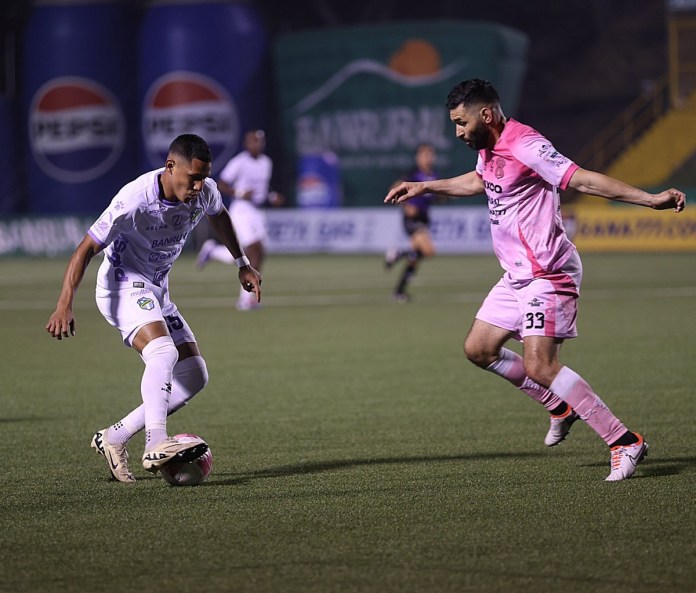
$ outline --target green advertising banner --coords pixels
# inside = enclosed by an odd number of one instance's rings
[[[507,115],[514,115],[526,66],[527,37],[522,33],[503,26],[482,22],[432,21],[352,27],[290,34],[279,38],[274,47],[285,153],[287,160],[286,180],[301,177],[303,165],[311,155],[333,154],[340,173],[342,196],[337,206],[377,206],[393,181],[412,167],[416,147],[421,143],[430,143],[437,149],[437,172],[444,176],[456,175],[475,165],[475,153],[456,140],[445,102],[450,89],[460,81],[470,78],[486,78],[496,85]]]

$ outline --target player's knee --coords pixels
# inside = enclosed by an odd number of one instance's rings
[[[422,246],[420,250],[422,254],[422,257],[427,258],[433,257],[435,255],[436,251],[434,246],[426,244]]]
[[[178,359],[179,353],[170,336],[162,336],[152,340],[142,349],[141,356],[146,365],[153,364],[157,364],[167,368],[173,369]]]
[[[197,388],[196,393],[204,389],[207,385],[209,381],[209,373],[204,359],[200,355],[195,357],[195,366],[192,374],[193,376],[193,380],[194,388]]]
[[[209,375],[205,361],[200,355],[188,357],[180,361],[176,366],[174,370],[174,378],[179,387],[187,396],[187,400],[205,388],[209,380]]]
[[[482,368],[488,367],[496,358],[494,353],[489,352],[474,340],[468,339],[464,343],[464,353],[467,359],[474,364]]]

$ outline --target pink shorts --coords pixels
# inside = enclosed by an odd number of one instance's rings
[[[582,274],[582,269],[579,258],[572,258],[570,262],[564,264],[563,271],[524,281],[512,281],[507,274],[492,288],[476,315],[476,319],[513,332],[518,339],[528,336],[544,336],[564,339],[576,337],[577,302]]]

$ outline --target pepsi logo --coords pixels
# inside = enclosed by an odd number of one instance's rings
[[[47,82],[38,89],[31,102],[29,116],[29,136],[32,153],[39,167],[49,176],[61,182],[82,183],[98,178],[110,170],[117,162],[123,150],[125,139],[125,121],[120,104],[104,86],[92,80],[79,77],[58,77]]]
[[[221,168],[233,155],[239,140],[239,118],[235,104],[225,89],[213,79],[193,72],[177,71],[158,78],[150,87],[146,96],[143,109],[143,137],[148,159],[153,167],[163,166],[169,146],[174,138],[181,134],[188,133],[197,134],[207,141],[213,154],[215,170]]]
[[[306,207],[327,205],[331,199],[329,186],[325,178],[317,174],[308,172],[300,176],[297,183],[297,200],[299,204]]]

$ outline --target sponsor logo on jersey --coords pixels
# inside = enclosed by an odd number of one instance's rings
[[[172,245],[184,242],[188,235],[188,231],[183,233],[179,234],[169,237],[151,241],[151,249],[155,249]]]
[[[162,252],[152,252],[148,257],[148,261],[151,263],[155,263],[166,260],[171,259],[175,257],[180,253],[181,249],[178,247],[172,251]]]
[[[504,176],[505,159],[501,158],[495,159],[494,170],[495,177],[498,179],[502,179]]]
[[[196,207],[192,212],[190,216],[190,220],[193,225],[196,225],[200,219],[203,213],[203,209],[200,207]]]
[[[58,77],[47,82],[37,90],[32,100],[28,119],[31,150],[38,165],[45,174],[61,182],[82,183],[98,178],[110,170],[116,163],[122,152],[125,139],[125,121],[120,104],[107,88],[92,80],[79,77]]]
[[[501,186],[492,182],[485,180],[483,182],[485,189],[495,193],[497,194],[501,194],[503,190]]]
[[[213,79],[197,73],[182,71],[176,71],[160,77],[150,86],[143,105],[143,124],[142,133],[147,154],[152,166],[160,166],[165,160],[169,145],[176,136],[185,133],[194,133],[204,138],[209,145],[217,163],[222,166],[232,157],[238,144],[240,129],[237,108],[233,100],[225,89]]]
[[[143,297],[139,299],[138,298],[137,303],[140,308],[144,310],[150,310],[154,309],[154,302],[151,298],[145,297]]]

